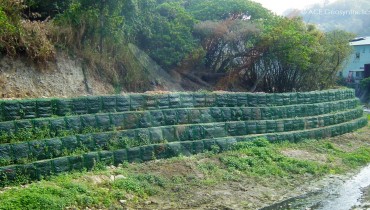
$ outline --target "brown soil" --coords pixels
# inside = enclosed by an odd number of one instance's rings
[[[0,58],[0,98],[32,98],[55,97],[73,97],[94,94],[110,94],[114,93],[113,87],[107,83],[97,75],[95,75],[86,70],[84,75],[81,62],[77,59],[73,59],[65,55],[59,54],[57,57],[56,62],[47,63],[42,66],[38,66],[20,58],[15,59],[7,58]]]

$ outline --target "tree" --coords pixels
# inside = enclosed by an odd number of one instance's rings
[[[253,20],[258,19],[268,19],[273,14],[265,8],[260,4],[253,1],[247,0],[187,0],[185,4],[185,8],[193,15],[195,19],[202,21],[210,20],[214,21],[215,20],[235,19],[250,18]]]

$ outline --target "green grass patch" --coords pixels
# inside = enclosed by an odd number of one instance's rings
[[[276,146],[263,139],[252,142],[240,143],[235,146],[234,150],[227,155],[220,158],[221,162],[230,170],[237,170],[255,176],[273,176],[286,177],[298,174],[306,174],[321,175],[329,172],[329,167],[325,165],[313,161],[299,160],[287,157],[281,154],[276,148]]]

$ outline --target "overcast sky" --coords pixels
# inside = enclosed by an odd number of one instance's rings
[[[302,9],[310,5],[317,3],[322,3],[326,0],[253,0],[260,3],[265,7],[270,10],[280,15],[286,10],[289,9],[293,8],[296,9]],[[335,0],[329,0],[329,2],[333,2]]]

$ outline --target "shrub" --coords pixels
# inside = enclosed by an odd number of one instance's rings
[[[50,25],[48,21],[41,22],[37,21],[22,20],[22,11],[27,8],[23,3],[23,1],[3,0],[0,3],[0,24],[2,28],[0,32],[0,51],[9,56],[13,56],[25,54],[29,58],[38,62],[43,62],[54,59],[55,53],[55,49],[49,38],[50,32]]]

